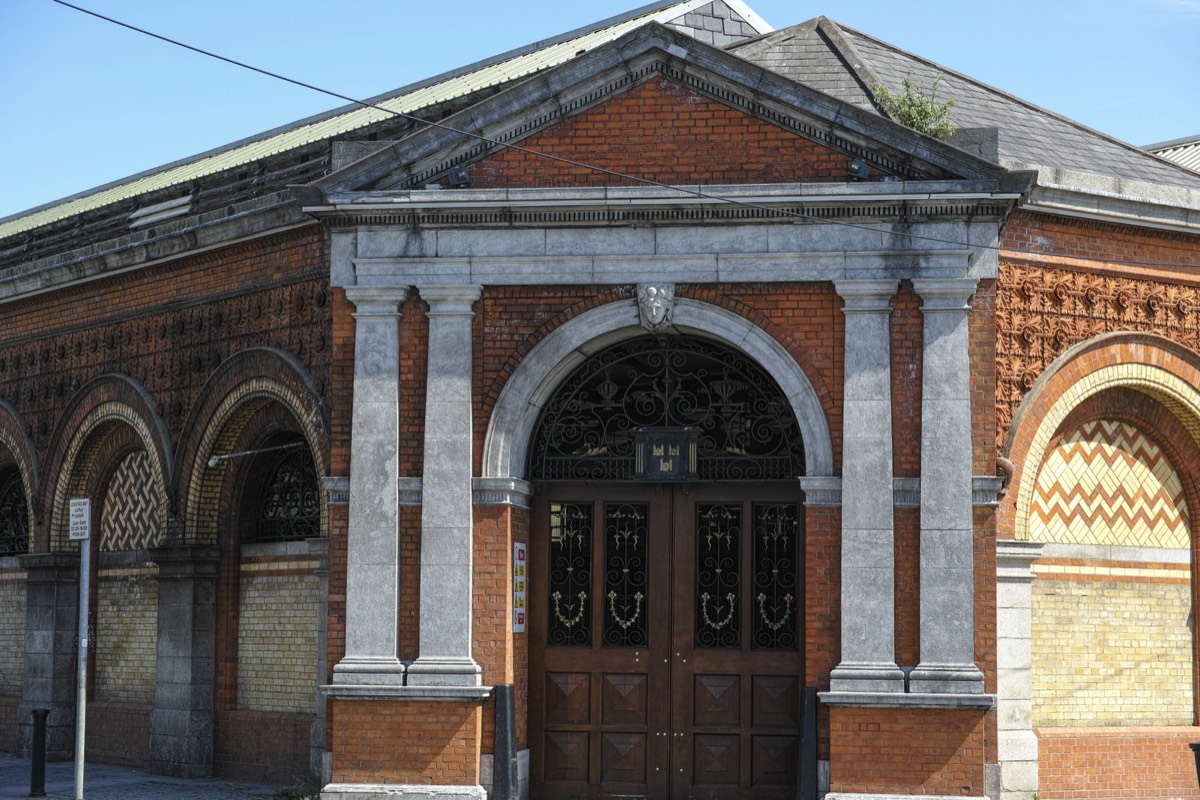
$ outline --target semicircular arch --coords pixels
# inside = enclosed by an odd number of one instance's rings
[[[158,502],[160,532],[165,531],[167,518],[173,506],[171,492],[172,449],[166,426],[157,412],[153,398],[139,382],[125,375],[107,374],[93,379],[78,390],[68,403],[52,436],[47,473],[51,528],[45,545],[48,550],[64,546],[66,541],[67,519],[66,509],[69,498],[77,494],[90,494],[99,490],[101,464],[105,441],[116,431],[123,429],[126,433],[112,443],[110,456],[137,448],[144,449],[150,458],[150,470],[154,477],[153,490]]]
[[[179,452],[177,470],[184,499],[184,536],[187,543],[217,543],[217,514],[212,513],[211,505],[219,495],[226,470],[224,460],[209,466],[210,458],[227,454],[239,440],[246,425],[268,405],[277,404],[292,418],[296,432],[302,436],[311,452],[321,478],[327,475],[330,446],[329,423],[327,408],[307,367],[291,353],[273,348],[251,348],[232,355],[210,376],[183,427],[191,436]]]
[[[39,514],[40,508],[35,500],[40,489],[40,476],[36,449],[28,435],[28,430],[23,417],[9,402],[0,399],[0,445],[8,451],[20,473],[30,513],[36,518]],[[30,519],[31,529],[35,519]]]
[[[596,308],[571,319],[546,335],[519,363],[501,391],[487,428],[483,448],[482,477],[488,478],[526,478],[528,451],[540,414],[562,380],[590,356],[615,343],[644,335],[635,301],[620,301]],[[714,340],[728,345],[754,360],[774,378],[789,403],[803,438],[806,476],[833,476],[833,444],[827,417],[811,381],[784,347],[758,326],[731,311],[703,302],[679,297],[674,304],[672,330]]]
[[[1150,334],[1119,332],[1104,335],[1078,344],[1063,352],[1035,382],[1018,409],[1008,436],[1006,454],[1014,466],[1012,484],[1016,491],[1005,500],[1012,514],[1012,534],[1015,539],[1029,539],[1029,519],[1039,471],[1061,427],[1075,409],[1092,397],[1119,389],[1136,391],[1151,397],[1171,413],[1195,443],[1200,440],[1200,356],[1170,340]]]

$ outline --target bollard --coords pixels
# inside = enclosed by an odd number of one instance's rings
[[[1188,744],[1193,753],[1196,765],[1196,768],[1198,783],[1200,783],[1200,742],[1195,742]]]
[[[31,782],[29,797],[45,797],[46,738],[47,734],[47,717],[49,713],[49,709],[36,709],[32,711],[33,727]]]

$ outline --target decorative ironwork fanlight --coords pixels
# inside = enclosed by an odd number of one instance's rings
[[[573,372],[544,409],[534,438],[530,468],[531,478],[543,480],[648,479],[753,480],[788,479],[804,474],[803,442],[790,406],[774,380],[761,367],[741,354],[706,340],[664,335],[626,341],[596,354]],[[649,433],[658,430],[685,446],[694,441],[694,466],[664,476],[638,470],[638,445],[656,439]]]
[[[24,555],[28,550],[29,538],[29,521],[28,508],[20,473],[16,468],[0,473],[0,556]]]
[[[320,537],[320,512],[319,491],[313,459],[308,447],[297,447],[285,451],[270,462],[266,473],[269,477],[265,483],[261,497],[256,528],[253,541],[262,542],[292,541]]]

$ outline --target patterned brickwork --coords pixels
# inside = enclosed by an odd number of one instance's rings
[[[1200,796],[1197,784],[1195,762],[1187,743],[1197,740],[1196,727],[1087,728],[1058,728],[1037,730],[1039,749],[1039,797],[1045,800],[1182,800],[1197,800]]]
[[[312,564],[251,561],[242,564],[238,642],[237,703],[239,709],[258,711],[311,713],[314,707],[317,687],[317,644],[318,580],[311,574]]]
[[[125,457],[116,470],[109,484],[103,503],[100,527],[100,547],[102,551],[118,551],[153,547],[156,543],[160,513],[160,500],[153,488],[157,483],[151,460],[143,449]]]
[[[1033,582],[1033,720],[1035,727],[1082,726],[1186,725],[1192,722],[1192,634],[1189,619],[1191,596],[1188,565],[1112,564],[1045,564],[1035,566],[1039,578]]]
[[[18,569],[0,568],[0,639],[4,644],[0,649],[0,695],[20,696],[22,692],[24,671],[24,640],[26,617],[26,589],[24,583],[24,572]]]
[[[107,568],[100,570],[97,590],[95,696],[99,700],[117,703],[148,704],[153,702],[157,671],[157,655],[156,651],[158,600],[157,569],[152,564],[133,567]]]
[[[1181,482],[1174,468],[1158,446],[1133,426],[1113,420],[1099,420],[1087,423],[1064,436],[1045,458],[1037,479],[1036,495],[1032,502],[1029,530],[1031,540],[1072,544],[1095,544],[1144,547],[1189,547],[1190,520]]]

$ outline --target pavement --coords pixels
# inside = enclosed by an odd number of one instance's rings
[[[84,772],[84,800],[229,800],[251,798],[270,800],[281,787],[215,778],[187,779],[158,775],[126,767],[87,763]],[[0,754],[0,799],[28,798],[31,786],[31,761],[7,754]],[[75,800],[74,778],[75,774],[74,762],[51,762],[46,764],[45,797],[57,800]]]

